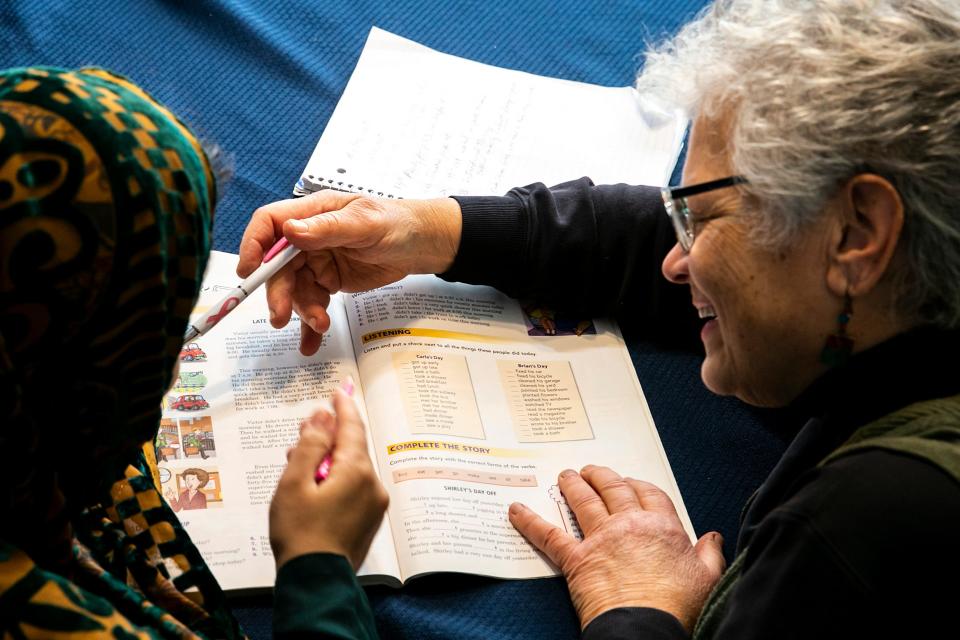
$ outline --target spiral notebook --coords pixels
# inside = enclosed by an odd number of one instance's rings
[[[661,111],[630,87],[607,87],[546,77],[492,66],[446,54],[373,27],[344,93],[293,191],[296,196],[327,188],[385,198],[501,194],[512,187],[537,182],[555,184],[588,175],[597,184],[623,183],[665,185],[681,148],[686,122],[680,115]]]

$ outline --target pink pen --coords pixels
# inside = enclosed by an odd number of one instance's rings
[[[264,256],[262,264],[247,278],[231,291],[219,302],[211,307],[207,313],[189,324],[184,340],[185,344],[204,334],[235,308],[255,290],[286,265],[300,250],[289,244],[286,238],[281,238]]]
[[[329,475],[332,462],[331,454],[327,454],[321,462],[315,473],[315,481],[319,483],[326,479]],[[342,388],[347,394],[347,395],[352,397],[354,390],[353,382],[351,377],[349,377],[342,383]]]

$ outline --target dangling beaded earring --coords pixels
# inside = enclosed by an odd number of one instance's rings
[[[829,366],[835,366],[843,364],[847,361],[852,353],[854,341],[847,334],[847,326],[852,315],[852,298],[848,292],[844,297],[844,308],[837,317],[837,332],[826,339],[820,358],[821,362]]]

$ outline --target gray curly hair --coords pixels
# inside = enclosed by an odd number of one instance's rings
[[[896,277],[897,309],[907,317],[949,328],[960,327],[960,1],[950,0],[719,0],[668,42],[650,50],[637,81],[638,91],[663,98],[692,117],[715,117],[728,106],[734,109],[729,141],[734,171],[750,180],[744,188],[758,206],[757,239],[775,246],[787,241],[801,228],[816,221],[827,199],[849,178],[864,171],[879,174],[895,185],[905,205],[905,222],[899,250],[906,261]]]

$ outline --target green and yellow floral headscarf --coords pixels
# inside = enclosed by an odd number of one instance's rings
[[[207,259],[215,189],[209,163],[197,140],[172,114],[127,80],[98,69],[31,68],[0,71],[0,453],[0,616],[0,634],[23,638],[86,635],[93,637],[234,637],[240,635],[213,577],[153,483],[140,446],[157,434],[162,396],[167,389]]]

